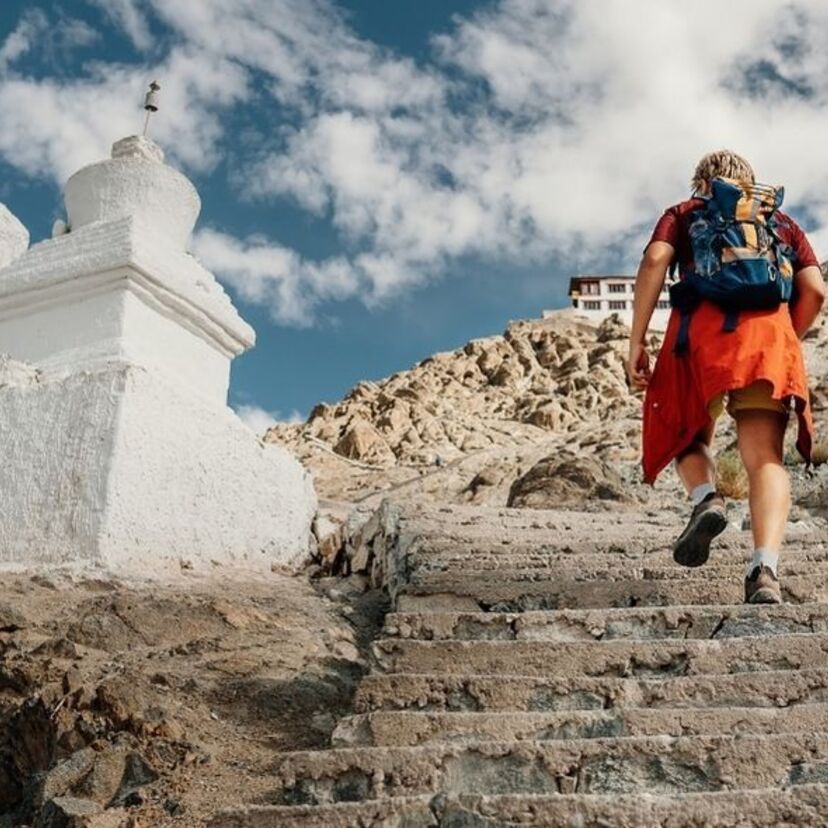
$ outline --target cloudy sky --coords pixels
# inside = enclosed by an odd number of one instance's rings
[[[62,211],[61,186],[75,169],[106,156],[113,140],[141,130],[143,91],[153,77],[162,83],[162,106],[151,134],[198,186],[204,203],[192,251],[219,276],[259,335],[258,348],[235,363],[231,403],[259,428],[271,419],[304,416],[316,401],[338,399],[357,379],[381,377],[473,337],[501,331],[507,321],[566,304],[566,279],[576,273],[630,271],[660,210],[684,198],[693,165],[706,150],[728,146],[750,157],[761,180],[787,185],[786,207],[805,225],[821,258],[828,252],[828,163],[823,148],[828,127],[828,4],[821,2],[608,0],[3,0],[0,21],[0,197],[41,240]]]

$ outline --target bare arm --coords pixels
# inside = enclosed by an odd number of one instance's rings
[[[640,389],[646,386],[650,376],[649,357],[646,348],[645,341],[650,321],[664,283],[666,274],[674,254],[674,247],[665,241],[656,241],[648,245],[640,264],[636,278],[633,309],[633,317],[630,341],[630,349],[627,369],[632,384]]]
[[[797,272],[794,276],[794,292],[795,298],[789,307],[795,332],[800,339],[806,334],[816,319],[823,305],[825,298],[825,284],[819,267],[813,266],[808,266]]]

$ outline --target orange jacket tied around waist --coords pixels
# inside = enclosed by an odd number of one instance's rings
[[[664,341],[646,391],[643,415],[643,469],[645,482],[653,483],[660,472],[692,443],[695,437],[710,421],[707,404],[720,393],[733,389],[744,388],[759,380],[765,380],[773,386],[773,399],[789,400],[798,417],[797,449],[806,461],[810,462],[813,427],[805,367],[801,346],[793,328],[788,305],[783,303],[773,310],[740,312],[738,326],[731,332],[722,331],[725,312],[710,302],[704,300],[692,314],[689,332],[689,351],[679,357],[673,352],[679,327],[679,314],[673,310]]]

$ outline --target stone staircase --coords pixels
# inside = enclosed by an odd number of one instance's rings
[[[828,826],[828,535],[823,521],[792,523],[780,572],[786,604],[771,607],[742,605],[743,559],[750,544],[749,534],[731,525],[718,541],[708,566],[687,571],[672,564],[669,547],[682,522],[676,515],[604,512],[540,512],[462,508],[401,509],[386,505],[385,534],[375,545],[376,562],[393,601],[382,635],[374,645],[375,667],[358,688],[354,714],[338,723],[330,750],[274,756],[273,804],[232,809],[215,816],[211,828],[382,826],[389,828],[501,828],[507,826]]]

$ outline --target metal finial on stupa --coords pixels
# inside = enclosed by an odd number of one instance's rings
[[[146,111],[146,116],[143,134],[145,136],[147,135],[150,118],[153,113],[158,111],[158,93],[161,88],[157,81],[152,81],[149,86],[149,90],[146,94],[145,98],[144,107]]]

